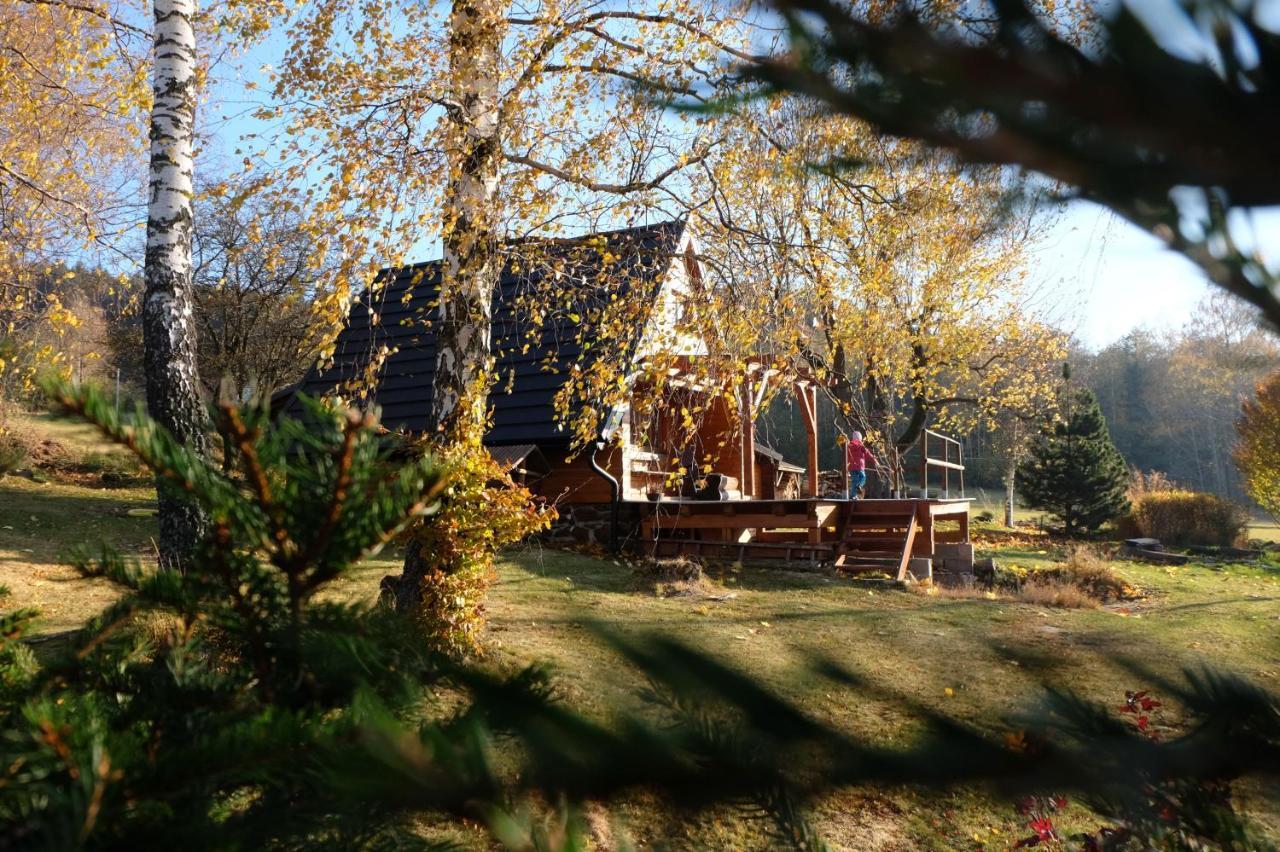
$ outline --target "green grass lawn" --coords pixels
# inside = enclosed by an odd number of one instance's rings
[[[1280,542],[1280,524],[1273,520],[1269,519],[1255,519],[1250,525],[1249,533],[1250,537],[1269,542]]]
[[[1055,609],[1011,601],[931,595],[827,575],[752,568],[714,572],[708,589],[683,597],[659,597],[622,562],[531,547],[506,554],[489,598],[488,661],[506,670],[537,662],[551,667],[562,700],[602,720],[625,708],[648,713],[637,674],[599,637],[596,624],[633,637],[654,633],[676,637],[750,672],[821,720],[878,743],[906,745],[920,728],[912,706],[931,707],[998,736],[1018,728],[1017,714],[1033,710],[1048,686],[1069,689],[1103,705],[1118,706],[1129,689],[1157,688],[1157,679],[1205,666],[1236,671],[1280,693],[1280,564],[1166,567],[1116,563],[1117,571],[1146,593],[1141,601],[1092,609]],[[152,553],[154,492],[147,487],[105,489],[85,479],[39,481],[11,476],[0,479],[0,582],[14,593],[8,604],[41,607],[45,635],[73,629],[113,600],[114,591],[106,582],[82,579],[61,561],[69,547],[105,542],[145,558]],[[910,789],[848,789],[817,802],[814,821],[836,849],[1005,849],[1029,832],[1012,807],[975,788],[933,794]],[[768,847],[764,824],[725,807],[691,820],[678,820],[669,806],[640,794],[610,805],[608,817],[641,846],[718,849]],[[1044,537],[1021,533],[986,550],[1002,562],[1030,566],[1060,557]],[[359,566],[329,594],[371,601],[384,574],[399,570],[394,555]],[[1276,841],[1280,837],[1280,791],[1245,788],[1240,801]],[[100,450],[95,435],[82,426],[39,418],[30,424],[78,453]],[[856,692],[813,674],[812,662],[826,658],[862,675],[870,686]],[[476,831],[424,819],[424,828],[482,848]],[[1058,824],[1067,831],[1098,828],[1096,817],[1073,805]]]
[[[975,515],[987,511],[999,522],[1003,521],[1005,508],[1003,491],[990,489],[972,489],[966,493],[973,498],[972,510]],[[1280,525],[1273,519],[1257,516],[1249,523],[1248,538],[1269,542],[1280,542]],[[1014,518],[1015,523],[1029,522],[1038,523],[1045,519],[1044,513],[1015,503]]]

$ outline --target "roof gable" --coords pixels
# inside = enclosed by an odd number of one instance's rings
[[[493,298],[492,351],[495,361],[495,386],[489,400],[494,421],[485,441],[495,444],[568,442],[570,434],[557,423],[554,401],[573,369],[588,370],[602,357],[630,360],[643,335],[648,336],[655,305],[674,269],[682,267],[678,253],[686,238],[682,220],[562,240],[529,240],[507,244],[508,258]],[[389,428],[420,432],[430,427],[436,358],[434,326],[438,319],[439,261],[382,271],[377,281],[354,302],[346,325],[337,337],[332,364],[323,370],[314,367],[297,387],[300,392],[318,397],[355,384],[373,370],[373,391],[356,403],[382,407],[382,422]],[[607,316],[626,327],[604,335],[594,326]],[[378,366],[379,352],[391,352]],[[621,305],[631,313],[617,317]]]

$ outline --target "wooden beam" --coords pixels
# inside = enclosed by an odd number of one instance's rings
[[[801,410],[806,432],[808,454],[807,465],[807,493],[810,498],[818,497],[820,472],[818,460],[817,397],[817,388],[804,383],[796,383],[795,391]],[[821,540],[821,529],[811,529],[809,533],[809,542],[817,545]]]
[[[759,513],[730,516],[720,515],[700,515],[680,516],[664,515],[654,516],[652,524],[659,529],[734,529],[810,529],[819,528],[825,523],[825,519],[817,520],[805,515],[779,515]]]
[[[742,453],[740,485],[744,497],[755,498],[760,496],[756,485],[755,466],[755,413],[753,401],[754,397],[751,377],[749,372],[744,378],[740,394],[740,411],[742,442]]]
[[[918,528],[917,518],[913,515],[907,530],[905,542],[900,557],[896,578],[898,582],[904,582],[908,571],[909,562],[912,557]]]
[[[817,434],[816,389],[798,382],[795,386],[796,398],[800,408],[806,432],[808,454],[807,465],[808,480],[807,493],[808,497],[817,497],[819,492],[818,485],[819,476]]]

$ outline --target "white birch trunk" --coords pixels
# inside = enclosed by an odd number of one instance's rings
[[[499,245],[498,183],[501,152],[499,94],[501,46],[506,27],[507,4],[498,0],[457,0],[450,15],[450,127],[447,140],[450,171],[443,204],[443,259],[440,289],[440,318],[436,332],[437,362],[434,376],[433,417],[439,438],[453,444],[483,441],[491,372],[492,295],[499,282],[502,260]],[[432,554],[424,553],[416,540],[407,544],[402,574],[382,579],[383,598],[402,612],[417,612],[421,608],[422,588],[432,564]]]
[[[143,308],[144,366],[149,414],[180,441],[206,454],[208,441],[197,373],[192,284],[192,216],[194,115],[196,102],[197,64],[194,25],[197,0],[154,0],[153,99],[150,127],[149,205],[145,259],[145,294]],[[160,556],[163,567],[178,567],[203,534],[205,521],[198,507],[161,481],[159,485]]]
[[[435,423],[447,441],[479,440],[483,433],[490,373],[491,299],[500,275],[499,226],[497,199],[501,151],[499,101],[499,78],[502,37],[505,31],[506,4],[497,0],[460,0],[453,5],[450,20],[451,129],[448,137],[450,172],[443,208],[443,262],[433,408]]]

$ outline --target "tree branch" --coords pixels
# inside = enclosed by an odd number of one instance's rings
[[[17,0],[21,3],[64,9],[89,15],[108,23],[115,28],[126,30],[149,39],[151,34],[143,29],[120,20],[103,9],[67,0]]]
[[[625,194],[657,188],[668,178],[686,167],[704,161],[710,154],[712,148],[719,142],[713,142],[697,154],[673,165],[651,179],[626,183],[613,183],[597,182],[583,176],[574,174],[562,168],[523,155],[504,153],[504,158],[509,162],[528,167],[592,191],[616,194]]]

